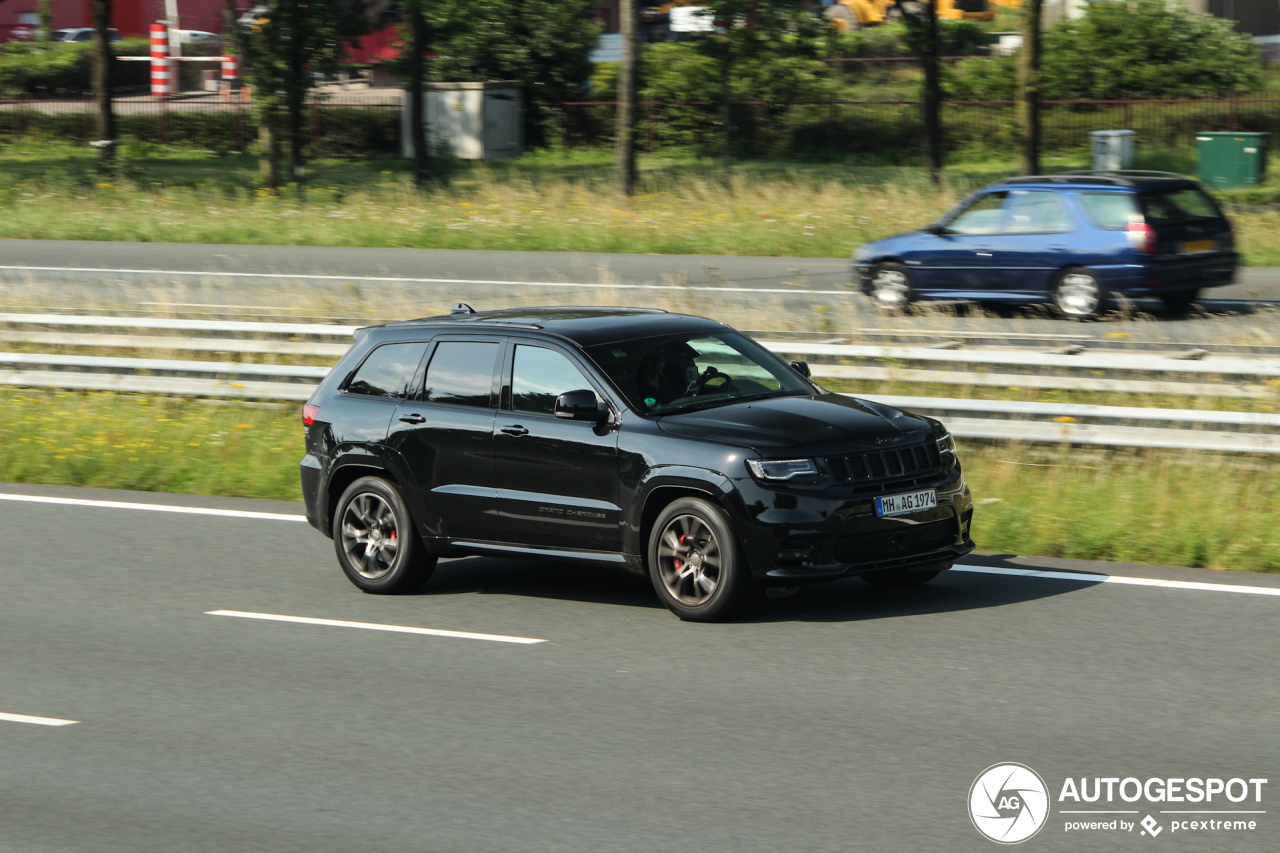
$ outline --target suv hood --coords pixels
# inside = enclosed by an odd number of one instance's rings
[[[811,397],[785,397],[736,403],[712,409],[662,417],[658,423],[663,431],[676,436],[720,442],[753,449],[765,456],[776,456],[781,453],[811,456],[846,452],[859,449],[876,450],[886,446],[923,441],[933,426],[926,418],[868,401],[832,393]]]

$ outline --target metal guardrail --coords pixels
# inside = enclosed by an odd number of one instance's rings
[[[858,395],[885,404],[944,417],[954,433],[963,438],[1280,454],[1280,414],[979,400],[943,397]],[[774,341],[761,343],[778,354],[843,360],[856,363],[811,365],[816,378],[879,379],[1033,387],[1248,396],[1275,393],[1265,385],[1184,382],[883,367],[883,362],[1026,368],[1076,368],[1107,373],[1138,372],[1246,377],[1265,382],[1280,374],[1280,360],[1229,355],[1197,360],[1172,356],[1115,354],[1100,355],[865,346]],[[0,385],[304,402],[330,368],[322,366],[0,352]],[[220,335],[212,337],[0,331],[0,339],[72,346],[233,351],[244,353],[340,355],[356,327],[339,325],[16,314],[0,314],[0,324],[96,328],[142,329]],[[290,338],[267,340],[225,336],[247,334]]]

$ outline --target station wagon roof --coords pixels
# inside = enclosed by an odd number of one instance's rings
[[[725,325],[709,319],[687,315],[669,313],[658,309],[566,306],[520,308],[436,316],[388,324],[387,328],[432,326],[441,331],[461,333],[484,327],[486,331],[523,330],[538,331],[567,339],[581,346],[589,346],[643,337],[709,330],[725,330]]]
[[[1057,174],[1013,177],[1002,180],[996,185],[1037,185],[1058,188],[1087,188],[1110,187],[1135,190],[1168,189],[1199,186],[1194,179],[1177,173],[1139,170],[1091,171],[1071,171]]]

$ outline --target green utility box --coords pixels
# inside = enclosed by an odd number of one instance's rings
[[[1224,189],[1255,186],[1265,179],[1268,133],[1256,132],[1203,132],[1196,135],[1198,146],[1198,175],[1201,182],[1212,188]]]

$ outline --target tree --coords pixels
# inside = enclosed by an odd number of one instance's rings
[[[940,60],[943,45],[936,8],[936,0],[908,3],[899,1],[898,6],[902,11],[913,53],[920,59],[924,74],[922,94],[923,154],[926,168],[935,184],[941,183],[943,158],[941,111],[942,95]]]
[[[93,86],[97,109],[97,123],[98,171],[106,176],[114,171],[116,131],[113,107],[113,73],[114,57],[110,39],[109,29],[111,14],[111,0],[93,0],[92,7],[95,30],[93,41]]]
[[[480,81],[513,80],[521,84],[526,100],[525,137],[533,146],[547,141],[562,101],[580,99],[592,69],[588,57],[597,42],[599,27],[594,18],[597,0],[433,0],[433,53],[429,71],[431,79],[449,81]]]
[[[1018,93],[1017,118],[1020,158],[1020,172],[1025,175],[1035,175],[1040,173],[1039,153],[1041,130],[1040,112],[1042,41],[1042,0],[1023,0],[1022,25],[1022,47],[1019,52],[1018,67]]]
[[[429,169],[429,154],[426,127],[424,96],[424,78],[425,74],[424,57],[428,48],[428,20],[424,4],[427,0],[406,0],[406,15],[408,19],[410,35],[408,49],[408,86],[410,129],[410,145],[413,161],[414,182],[420,185],[427,179]]]
[[[817,9],[805,8],[789,0],[707,0],[700,15],[714,29],[695,41],[698,51],[715,62],[721,133],[721,158],[723,167],[727,170],[731,164],[732,115],[731,110],[735,78],[743,65],[788,48],[803,50],[807,47],[796,36],[812,36],[826,25],[818,18]]]
[[[617,83],[616,152],[617,156],[616,181],[619,193],[626,197],[633,194],[636,169],[635,144],[638,66],[639,62],[639,15],[635,0],[620,0],[620,27],[623,45],[623,55]]]
[[[318,74],[335,72],[344,54],[345,43],[364,31],[365,21],[361,0],[266,0],[244,35],[244,59],[247,75],[252,84],[258,113],[263,183],[272,189],[278,185],[279,125],[284,118],[290,172],[296,180],[302,176],[303,151],[302,124],[306,98]]]

